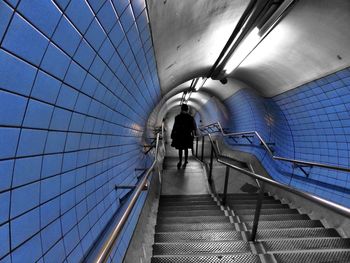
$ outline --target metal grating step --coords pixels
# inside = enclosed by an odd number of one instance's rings
[[[246,209],[250,210],[254,210],[255,212],[256,204],[256,203],[252,204],[231,204],[229,205],[231,209],[237,211],[242,210],[246,210]],[[268,209],[273,210],[271,209],[276,209],[291,208],[286,204],[277,203],[275,204],[264,204],[263,202],[261,210],[262,209],[263,210]]]
[[[211,201],[214,199],[209,195],[163,195],[161,196],[160,197],[160,201],[206,201]]]
[[[158,214],[159,217],[182,217],[201,216],[220,216],[220,215],[224,216],[224,211],[220,210],[196,210],[194,211],[159,211]]]
[[[249,243],[244,241],[233,241],[225,242],[219,241],[217,242],[205,242],[187,243],[189,242],[183,243],[162,243],[153,245],[153,255],[181,255],[208,254],[237,253],[244,253],[251,252]]]
[[[295,229],[280,229],[258,230],[257,233],[257,237],[256,235],[257,240],[281,239],[298,238],[313,238],[332,237],[337,238],[335,237],[340,237],[336,230],[335,229],[315,228],[305,228],[303,229],[297,228]]]
[[[294,209],[286,208],[281,208],[277,209],[277,208],[275,209],[262,209],[260,213],[262,215],[282,214],[299,214],[298,210]],[[255,214],[255,209],[243,209],[239,210],[234,210],[236,215],[250,215]]]
[[[227,195],[227,200],[256,200],[258,199],[258,195]],[[262,198],[264,198],[264,200],[275,200],[274,197],[266,195]]]
[[[206,242],[215,241],[219,241],[242,240],[242,237],[240,232],[232,231],[217,231],[213,232],[201,231],[196,231],[194,232],[185,232],[167,233],[155,234],[155,243],[170,243],[183,242],[204,241],[208,241]]]
[[[349,263],[350,261],[350,251],[330,251],[310,252],[306,251],[302,253],[274,253],[274,256],[278,263],[295,263],[299,262],[310,263]]]
[[[211,205],[200,205],[182,206],[162,206],[157,209],[160,211],[185,211],[202,210],[220,210],[220,206],[219,206],[215,204]]]
[[[207,230],[205,231],[226,230],[230,230],[235,231],[235,228],[233,224],[229,223],[196,223],[194,224],[166,224],[156,225],[155,228],[156,233],[163,232],[172,232],[193,231],[200,231]]]
[[[204,205],[217,205],[215,201],[214,203],[213,199],[212,201],[160,201],[159,204],[160,207],[177,206],[181,206]]]
[[[258,228],[261,229],[276,229],[281,228],[279,229],[292,228],[306,228],[323,227],[322,223],[318,220],[289,220],[285,221],[263,221],[259,222],[259,224]],[[253,224],[252,222],[246,222],[245,224],[249,230],[250,229],[251,229]]]
[[[227,199],[226,204],[230,206],[231,205],[241,204],[243,205],[248,204],[246,205],[252,204],[256,204],[257,201],[255,200],[228,200]],[[264,199],[262,200],[263,204],[280,204],[282,203],[278,200],[272,199]]]
[[[229,218],[225,216],[201,216],[197,217],[158,217],[157,222],[158,224],[185,223],[191,223],[218,222],[230,222]]]
[[[296,220],[308,220],[310,219],[308,215],[304,214],[273,214],[271,215],[260,215],[259,220],[259,224],[260,226],[260,222],[267,221],[277,221]],[[239,217],[242,222],[251,221],[255,220],[254,219],[254,215],[240,215]]]
[[[261,262],[258,255],[246,254],[234,254],[232,255],[218,255],[196,256],[165,256],[157,257],[157,256],[152,258],[151,263],[239,263],[243,262],[256,263],[261,263]]]
[[[320,250],[343,249],[350,249],[350,239],[343,238],[321,239],[315,238],[311,240],[302,239],[292,240],[275,240],[261,241],[261,245],[262,244],[266,251],[270,252],[279,251],[283,251],[306,250]]]

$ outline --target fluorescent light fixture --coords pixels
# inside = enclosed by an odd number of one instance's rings
[[[190,98],[191,94],[192,93],[188,91],[185,95],[184,100],[185,101],[186,101]]]
[[[235,50],[226,64],[224,68],[226,74],[229,74],[236,69],[249,54],[259,43],[261,39],[261,38],[259,34],[259,30],[256,26],[249,34],[239,45],[237,49]]]
[[[207,79],[208,78],[206,78],[200,77],[202,78],[197,78],[197,80],[194,87],[194,90],[197,91],[201,88],[202,88],[205,83]]]

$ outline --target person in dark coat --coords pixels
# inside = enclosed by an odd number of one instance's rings
[[[188,112],[189,107],[185,104],[182,104],[181,109],[181,113],[175,117],[175,120],[171,135],[172,141],[171,147],[172,146],[179,150],[179,161],[177,165],[178,169],[181,168],[183,149],[185,153],[185,161],[182,167],[186,167],[188,160],[188,149],[193,149],[193,139],[197,129],[196,124],[194,119]]]

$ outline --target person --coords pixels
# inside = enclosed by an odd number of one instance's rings
[[[171,146],[175,147],[178,151],[179,157],[179,161],[177,165],[178,170],[182,164],[183,149],[185,153],[185,161],[183,167],[185,168],[188,162],[188,148],[193,149],[193,139],[197,129],[196,124],[194,119],[188,112],[189,109],[187,104],[181,104],[181,113],[175,117],[175,120],[171,135],[172,142]]]

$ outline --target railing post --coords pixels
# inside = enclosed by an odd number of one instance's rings
[[[196,137],[196,156],[198,159],[198,145],[199,137]]]
[[[223,201],[223,205],[226,205],[227,195],[228,182],[229,178],[230,167],[228,166],[226,166],[225,181],[224,186]]]
[[[262,183],[261,186],[258,180],[256,180],[257,184],[259,187],[259,193],[256,205],[255,213],[254,218],[252,231],[251,236],[250,242],[251,241],[255,242],[258,226],[259,220],[262,204],[263,199],[264,195],[263,187]]]
[[[210,161],[210,166],[209,177],[208,179],[211,184],[212,178],[213,162],[213,158],[214,150],[213,144],[211,144],[211,148]]]
[[[201,160],[203,163],[204,149],[204,136],[202,136],[202,149]]]

